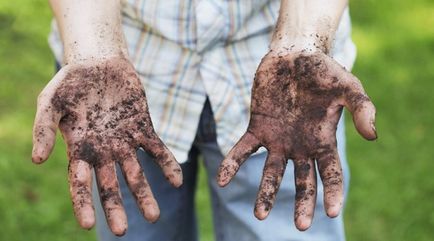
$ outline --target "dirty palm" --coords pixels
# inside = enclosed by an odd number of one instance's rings
[[[245,160],[260,147],[264,146],[269,152],[265,164],[262,179],[255,206],[255,216],[259,219],[265,219],[271,210],[289,158],[293,160],[295,173],[296,194],[295,211],[294,216],[296,227],[301,230],[307,229],[311,224],[315,207],[317,186],[315,167],[316,161],[324,188],[324,204],[328,216],[335,217],[339,214],[343,201],[343,176],[336,145],[336,129],[344,105],[352,113],[355,126],[360,134],[368,140],[377,139],[375,127],[375,107],[365,93],[360,81],[331,58],[322,52],[312,53],[294,53],[270,51],[263,59],[256,73],[252,92],[251,113],[250,122],[246,132],[229,153],[221,165],[218,180],[220,186],[225,186],[232,178]]]
[[[32,158],[35,163],[40,163],[46,160],[54,145],[56,129],[59,128],[67,145],[69,164],[69,174],[70,190],[75,214],[82,228],[92,228],[95,223],[95,216],[92,201],[92,169],[94,169],[101,199],[108,223],[115,235],[123,235],[127,229],[127,220],[119,189],[115,166],[116,162],[120,165],[123,174],[145,218],[152,223],[158,219],[160,213],[158,205],[153,195],[136,156],[136,150],[141,147],[154,157],[155,161],[159,164],[170,183],[176,187],[182,185],[182,176],[181,169],[172,154],[155,133],[149,114],[144,91],[138,76],[130,62],[124,58],[116,57],[100,62],[89,61],[78,64],[70,64],[61,69],[40,94],[38,101],[38,107],[34,127],[34,146]]]

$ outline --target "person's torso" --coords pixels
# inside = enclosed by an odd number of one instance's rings
[[[226,44],[234,41],[238,41],[251,35],[273,26],[277,18],[277,13],[279,6],[279,0],[172,0],[123,0],[123,12],[124,16],[143,25],[142,27],[182,46],[200,52],[217,44]]]

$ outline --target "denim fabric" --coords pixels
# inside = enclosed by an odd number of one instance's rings
[[[293,222],[293,213],[295,189],[292,162],[289,162],[274,207],[266,220],[260,221],[253,216],[253,208],[262,173],[266,153],[256,154],[249,158],[240,169],[237,175],[227,187],[223,188],[218,187],[215,178],[220,162],[224,158],[216,142],[215,125],[210,104],[207,100],[202,112],[196,138],[189,155],[189,161],[181,165],[184,177],[184,184],[178,189],[171,187],[165,179],[160,169],[142,149],[138,151],[139,159],[157,200],[160,206],[161,216],[157,223],[151,224],[145,221],[136,205],[135,201],[130,193],[122,176],[118,170],[123,199],[128,218],[129,227],[125,236],[119,238],[112,235],[107,226],[98,198],[94,195],[97,214],[97,229],[99,240],[104,241],[120,240],[127,241],[198,241],[197,227],[194,203],[194,197],[196,185],[198,155],[202,155],[208,176],[208,183],[211,194],[215,235],[216,241],[296,241],[345,241],[342,214],[338,217],[333,219],[328,218],[325,214],[323,203],[323,193],[322,184],[318,185],[318,198],[313,225],[308,231],[301,232],[296,229]],[[343,121],[341,120],[337,130],[338,147],[345,177],[345,191],[348,191],[349,176],[348,167],[345,156],[345,147]]]

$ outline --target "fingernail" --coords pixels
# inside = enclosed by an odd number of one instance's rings
[[[370,122],[371,127],[375,134],[375,139],[379,138],[378,137],[377,131],[375,125],[375,121],[373,120],[371,120],[371,124]]]

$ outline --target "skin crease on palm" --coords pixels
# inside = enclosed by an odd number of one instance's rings
[[[136,155],[136,150],[141,147],[154,157],[156,162],[160,165],[167,179],[176,187],[180,186],[182,182],[182,176],[181,169],[172,154],[161,141],[154,131],[147,107],[145,94],[141,83],[132,65],[125,58],[117,57],[101,61],[69,65],[61,69],[41,93],[38,99],[38,110],[36,116],[34,128],[34,139],[33,162],[40,163],[47,159],[54,145],[56,129],[59,127],[67,146],[69,162],[69,174],[70,190],[75,214],[81,226],[85,228],[91,228],[95,222],[91,188],[92,178],[92,169],[94,169],[99,190],[101,202],[105,212],[108,224],[116,235],[123,235],[127,228],[127,221],[120,194],[115,167],[116,163],[120,166],[129,187],[136,199],[145,219],[153,223],[158,219],[160,211],[138,161]]]

